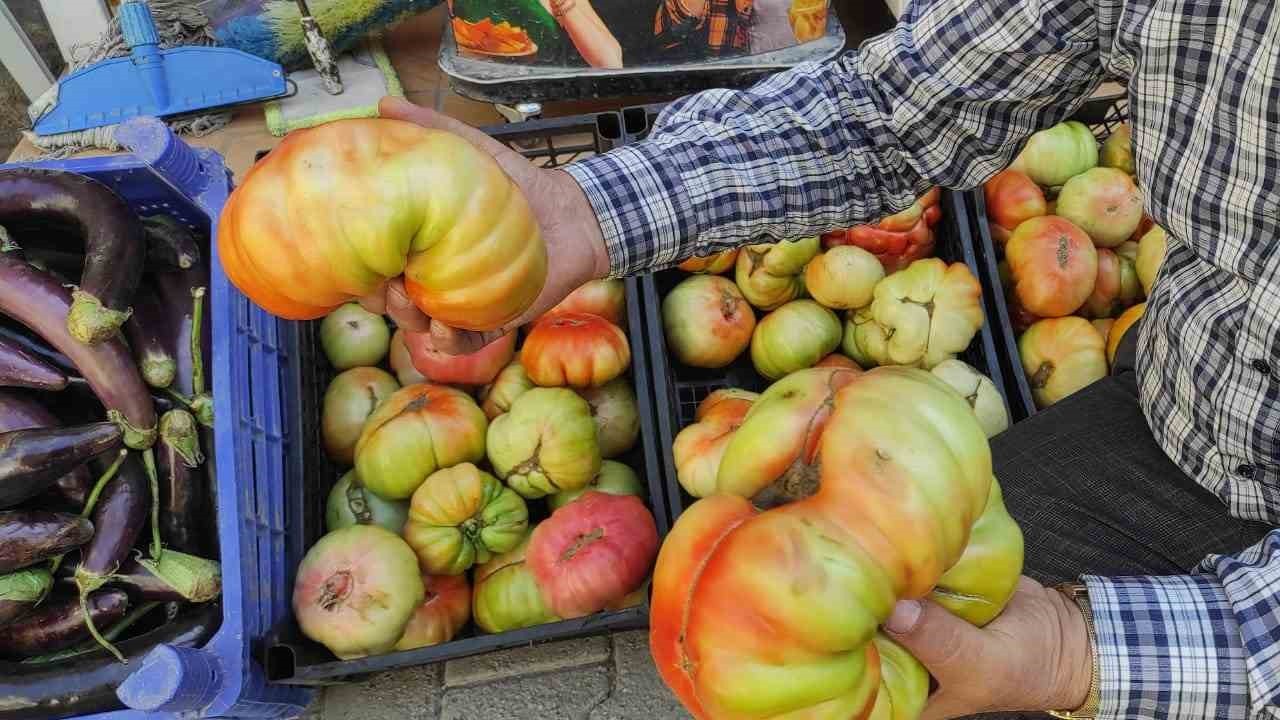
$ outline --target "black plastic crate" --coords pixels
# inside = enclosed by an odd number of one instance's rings
[[[648,626],[648,601],[641,606],[502,633],[482,634],[469,624],[453,641],[420,649],[340,662],[323,647],[303,637],[292,618],[276,628],[260,651],[269,679],[282,684],[311,685],[330,684],[374,672],[427,664],[532,643]],[[293,406],[287,407],[304,442],[294,444],[297,451],[286,459],[287,488],[296,489],[288,498],[288,526],[291,532],[290,582],[303,553],[324,533],[324,510],[327,493],[343,471],[326,458],[321,440],[320,410],[323,393],[334,374],[319,344],[319,321],[285,324],[284,351],[292,360],[285,383]],[[560,166],[582,156],[606,151],[621,141],[620,118],[616,112],[557,118],[486,128],[486,132],[543,166]],[[626,281],[628,337],[632,351],[631,379],[634,385],[641,425],[638,446],[618,460],[628,463],[648,485],[647,503],[652,511],[661,537],[668,529],[662,477],[659,463],[649,357],[645,351],[640,288],[636,280]],[[535,517],[543,516],[536,502],[529,508]]]
[[[1017,336],[1013,330],[1004,289],[999,277],[998,264],[1000,259],[990,232],[983,187],[979,187],[964,193],[963,202],[968,210],[982,284],[988,322],[994,326],[999,362],[1004,373],[1009,393],[1007,397],[1015,422],[1031,416],[1037,411],[1030,386],[1023,370],[1017,345]],[[1071,119],[1087,124],[1101,143],[1128,117],[1127,93],[1104,95],[1087,101]]]
[[[675,268],[641,277],[652,369],[658,430],[667,490],[667,504],[673,521],[693,499],[683,490],[677,479],[672,447],[675,435],[692,422],[698,404],[714,390],[733,387],[762,391],[770,383],[755,371],[748,353],[744,352],[728,367],[717,369],[703,369],[686,366],[669,355],[662,326],[661,303],[666,294],[688,274]],[[967,209],[960,195],[944,190],[942,197],[943,219],[935,229],[936,244],[935,256],[950,262],[964,262],[977,279],[983,278],[974,252]],[[1003,374],[999,366],[991,318],[989,316],[969,348],[958,357],[989,377],[1009,406]],[[629,142],[645,137],[662,105],[647,105],[628,108],[623,111],[623,126]]]

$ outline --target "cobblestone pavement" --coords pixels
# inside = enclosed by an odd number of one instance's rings
[[[365,681],[326,689],[312,708],[309,720],[682,720],[690,717],[663,685],[649,655],[646,631],[633,631],[604,636],[542,644],[377,675]]]

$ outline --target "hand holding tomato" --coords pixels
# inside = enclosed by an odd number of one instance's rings
[[[416,332],[430,332],[436,349],[456,354],[469,354],[540,316],[586,282],[605,277],[609,269],[609,260],[595,213],[577,183],[563,171],[536,167],[518,153],[470,126],[400,98],[386,97],[379,104],[380,117],[402,120],[454,133],[493,156],[503,170],[524,193],[541,229],[547,250],[547,277],[540,294],[524,314],[497,330],[482,332],[459,330],[431,320],[410,301],[399,278],[389,281],[378,291],[360,300],[369,311],[389,314],[401,328]]]
[[[884,627],[887,634],[906,649],[927,668],[937,684],[921,716],[922,720],[936,720],[992,711],[1070,710],[1082,705],[1088,692],[1093,662],[1083,615],[1070,599],[1058,591],[1044,587],[1024,576],[1000,616],[983,628],[975,627],[930,601],[899,601]]]

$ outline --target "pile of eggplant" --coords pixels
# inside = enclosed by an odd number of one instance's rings
[[[0,171],[0,718],[67,717],[120,707],[114,690],[156,644],[200,646],[212,636],[221,620],[216,515],[216,479],[212,466],[212,405],[203,360],[210,356],[210,325],[203,306],[209,280],[206,236],[165,214],[141,217],[107,185],[73,172],[21,168]]]

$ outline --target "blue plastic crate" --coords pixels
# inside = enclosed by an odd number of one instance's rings
[[[280,352],[295,330],[252,304],[228,282],[211,247],[209,303],[212,331],[211,375],[216,418],[214,456],[218,494],[217,520],[223,574],[222,623],[216,633],[203,648],[159,647],[144,659],[117,693],[131,709],[85,716],[94,720],[127,720],[162,717],[283,718],[299,716],[313,697],[307,688],[267,684],[252,644],[289,613],[291,580],[286,559],[284,460],[293,450],[289,444],[299,436],[296,414],[283,405],[280,378],[296,360]],[[217,152],[193,148],[178,140],[161,121],[140,117],[121,126],[116,137],[134,154],[1,165],[0,169],[22,166],[67,170],[87,175],[111,187],[139,212],[165,212],[214,238],[219,215],[231,188],[231,176]]]

